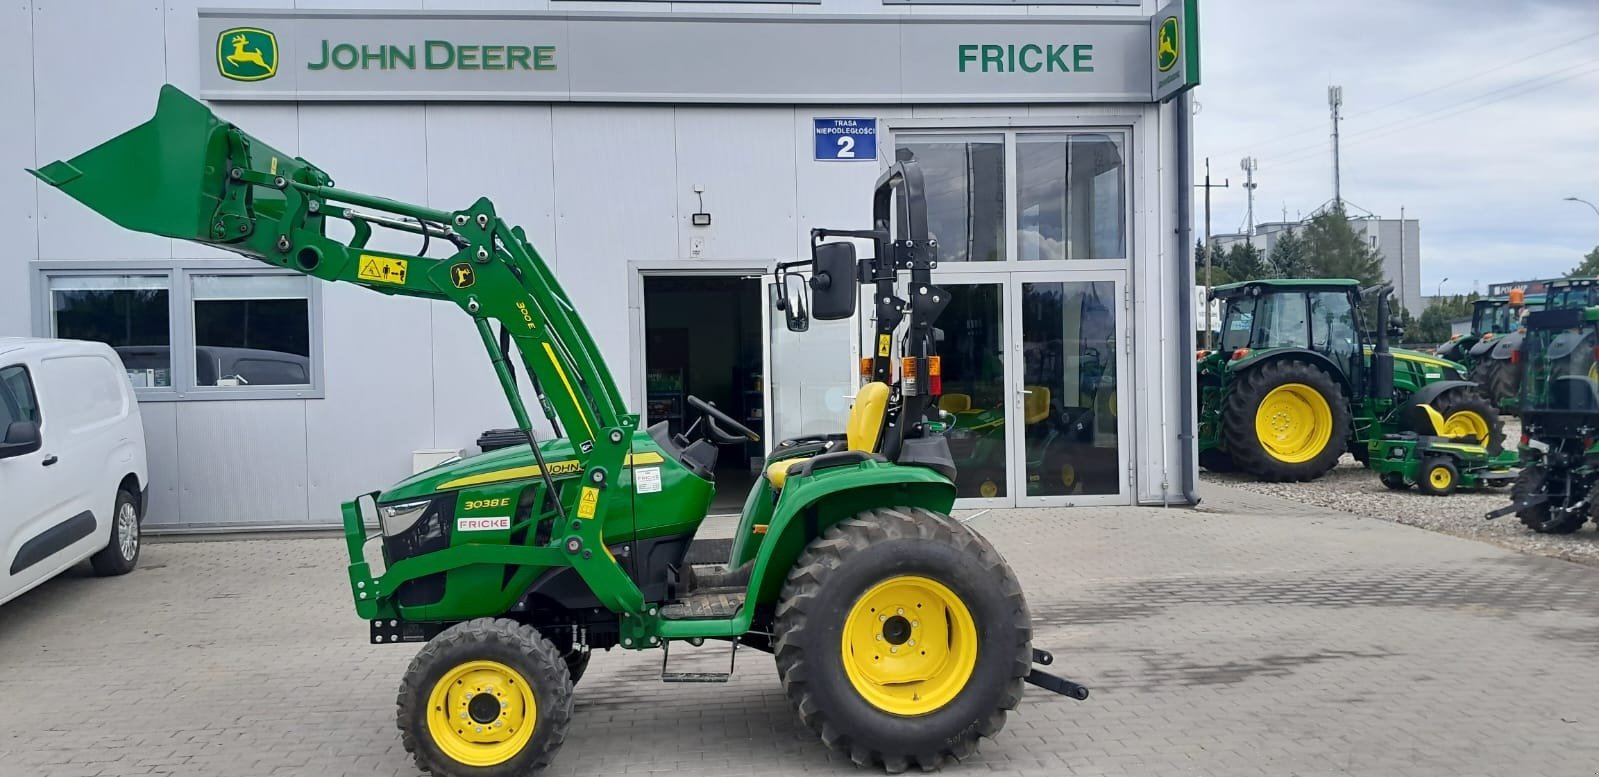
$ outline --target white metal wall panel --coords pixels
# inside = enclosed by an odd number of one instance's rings
[[[323,348],[327,398],[309,402],[306,411],[310,469],[310,520],[324,523],[338,520],[338,504],[358,492],[386,486],[411,473],[411,451],[433,447],[432,346],[432,304],[425,300],[382,295],[348,284],[327,284],[323,290]],[[424,112],[422,106],[305,105],[300,108],[300,148],[302,156],[322,166],[341,187],[411,202],[423,202],[428,196]],[[414,252],[420,247],[419,237],[403,234],[374,234],[372,248]]]
[[[630,368],[625,356],[630,350],[626,268],[628,260],[676,258],[677,251],[677,182],[674,137],[674,110],[669,107],[629,107],[557,106],[553,110],[555,191],[559,193],[556,205],[556,252],[559,277],[604,356],[619,387],[630,385]]]
[[[677,256],[710,259],[793,258],[790,237],[795,230],[797,204],[792,127],[794,112],[793,108],[713,108],[679,107],[676,116],[676,155],[678,231]],[[713,215],[710,227],[692,227],[690,216],[700,208],[700,196],[693,191],[696,186],[703,187],[704,209]],[[698,256],[692,249],[696,239],[704,241]]]
[[[157,527],[179,524],[183,520],[179,495],[180,479],[180,462],[177,418],[181,405],[173,402],[149,402],[140,404],[140,413],[146,441],[149,480],[148,503],[145,518],[146,526]],[[219,515],[214,505],[207,515]],[[230,504],[226,512],[235,512]]]
[[[427,108],[428,203],[442,209],[463,209],[484,195],[494,201],[499,216],[512,225],[522,226],[547,263],[554,265],[554,195],[551,114],[548,105],[434,105]],[[510,427],[515,423],[471,319],[453,303],[433,303],[433,380],[434,447],[473,450],[476,437],[486,429]],[[548,431],[530,390],[523,392],[540,434]],[[525,369],[517,368],[518,377],[525,382]]]
[[[43,0],[35,3],[33,18],[37,161],[42,164],[74,155],[129,127],[148,120],[154,112],[156,91],[165,78],[165,54],[158,42],[164,39],[164,15],[159,4],[97,2],[93,0]],[[164,258],[172,256],[171,240],[126,231],[58,192],[39,197],[39,252],[42,259]]]
[[[814,227],[849,229],[871,229],[873,193],[877,178],[892,163],[893,147],[887,128],[891,119],[909,116],[909,108],[878,106],[801,106],[794,111],[793,122],[797,208],[798,212],[789,257],[808,258],[810,242],[809,230]],[[870,162],[815,161],[814,118],[871,117],[877,119],[877,160]],[[860,256],[868,256],[871,249],[869,241],[855,241]]]
[[[0,261],[0,337],[31,334],[29,296],[28,261],[37,258],[37,192],[35,179],[20,170],[37,165],[34,155],[35,138],[33,81],[32,13],[30,4],[8,4],[0,14],[0,80],[7,105],[0,113],[0,174],[0,233],[7,236],[5,253]]]
[[[291,400],[266,402],[194,402],[183,405],[177,415],[177,449],[181,452],[179,473],[181,522],[189,527],[222,524],[277,525],[306,522],[307,474],[306,401]],[[340,434],[350,438],[357,437],[346,424]]]

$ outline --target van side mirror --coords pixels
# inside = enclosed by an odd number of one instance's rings
[[[836,320],[847,319],[854,315],[859,293],[857,281],[858,264],[854,244],[849,242],[832,242],[812,245],[813,274],[808,283],[812,292],[812,312],[818,320]]]
[[[42,447],[42,442],[39,425],[32,420],[12,422],[7,428],[5,436],[0,442],[0,459],[10,458],[23,455],[37,451]]]

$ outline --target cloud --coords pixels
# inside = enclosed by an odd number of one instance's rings
[[[1349,202],[1384,216],[1419,218],[1422,224],[1422,290],[1430,295],[1447,275],[1445,290],[1461,292],[1500,281],[1562,274],[1599,243],[1599,215],[1563,197],[1599,198],[1599,1],[1590,0],[1348,0],[1338,3],[1262,3],[1255,0],[1211,0],[1202,16],[1204,84],[1197,92],[1196,149],[1202,177],[1204,156],[1211,156],[1213,179],[1231,178],[1232,188],[1213,190],[1215,232],[1232,232],[1246,221],[1240,158],[1258,157],[1256,221],[1272,221],[1309,212],[1332,198],[1327,85],[1344,86],[1343,196]]]

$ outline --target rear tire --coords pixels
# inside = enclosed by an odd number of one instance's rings
[[[1224,435],[1229,453],[1239,468],[1267,481],[1305,481],[1317,479],[1336,466],[1347,445],[1350,422],[1349,404],[1340,385],[1323,370],[1301,361],[1281,360],[1250,369],[1238,379],[1225,404],[1223,415]]]
[[[1477,383],[1482,394],[1494,408],[1500,407],[1506,399],[1515,396],[1517,389],[1516,385],[1517,372],[1508,361],[1495,359],[1486,356],[1472,367],[1466,378]]]
[[[533,628],[507,619],[482,618],[457,624],[436,635],[413,658],[402,680],[397,702],[397,721],[404,749],[412,755],[417,768],[441,777],[513,777],[548,766],[565,739],[573,707],[572,686],[565,660],[556,647]]]
[[[934,770],[948,759],[963,759],[976,751],[980,737],[993,737],[1022,698],[1023,682],[1031,667],[1030,617],[1020,585],[1001,555],[981,536],[943,515],[919,508],[888,508],[865,511],[832,527],[807,547],[788,574],[776,613],[775,659],[786,695],[804,723],[831,749],[864,766],[879,764],[893,774],[911,767]]]
[[[139,558],[142,542],[140,531],[142,518],[139,514],[137,501],[133,495],[124,489],[118,489],[111,522],[109,542],[104,548],[91,557],[91,563],[94,573],[99,576],[115,576],[127,574],[135,568]]]
[[[1587,520],[1584,514],[1564,514],[1558,519],[1552,518],[1553,513],[1548,502],[1516,512],[1518,517],[1524,526],[1540,534],[1570,534],[1578,531]],[[1513,483],[1511,493],[1512,503],[1521,502],[1528,498],[1545,493],[1548,486],[1549,474],[1544,466],[1535,466],[1523,470]]]
[[[1445,419],[1444,436],[1455,434],[1476,434],[1483,429],[1487,429],[1487,438],[1481,443],[1487,448],[1489,456],[1498,456],[1503,450],[1503,425],[1495,405],[1479,392],[1465,387],[1446,392],[1431,403]]]

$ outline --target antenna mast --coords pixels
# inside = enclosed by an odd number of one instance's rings
[[[1340,136],[1341,108],[1343,103],[1343,91],[1341,86],[1329,86],[1328,91],[1328,99],[1332,123],[1332,131],[1331,135],[1333,156],[1333,201],[1335,208],[1342,210],[1341,183]]]

